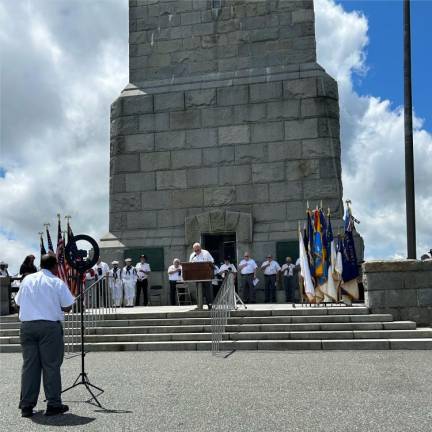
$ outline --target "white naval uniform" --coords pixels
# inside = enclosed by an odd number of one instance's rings
[[[125,304],[127,306],[134,306],[135,290],[137,279],[137,273],[135,267],[131,266],[128,268],[126,265],[122,270],[122,278],[124,286],[124,290]]]
[[[120,307],[122,302],[123,294],[123,289],[122,272],[121,268],[117,267],[116,269],[112,268],[109,272],[109,282],[112,293],[113,300],[116,307]]]

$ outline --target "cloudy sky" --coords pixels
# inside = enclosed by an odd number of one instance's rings
[[[1,118],[0,187],[0,258],[9,262],[12,272],[17,270],[25,255],[38,252],[38,234],[44,222],[52,222],[51,235],[56,238],[56,213],[71,214],[73,231],[88,233],[98,238],[107,232],[108,222],[109,116],[110,105],[127,83],[128,69],[128,23],[127,0],[0,0]],[[355,216],[362,221],[359,229],[365,240],[367,259],[405,257],[403,118],[402,101],[401,25],[401,2],[373,2],[315,0],[318,61],[339,83],[342,133],[344,199],[352,199]],[[428,222],[432,207],[432,129],[430,101],[430,82],[426,79],[431,67],[431,60],[418,55],[413,61],[415,83],[414,88],[417,233],[418,254],[432,248],[432,235]],[[432,1],[419,2],[412,4],[414,54],[421,51],[416,49],[427,38],[420,31],[428,32],[432,14]]]

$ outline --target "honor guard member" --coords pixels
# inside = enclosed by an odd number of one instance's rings
[[[170,286],[170,301],[171,305],[176,305],[176,286],[177,282],[182,280],[182,267],[180,264],[180,260],[177,258],[175,258],[172,265],[168,267],[167,273],[168,273],[169,282]]]
[[[136,295],[135,306],[139,306],[141,290],[143,291],[144,302],[144,306],[148,306],[148,277],[151,271],[150,265],[147,262],[147,257],[144,255],[140,255],[140,261],[136,265],[137,278],[136,287]]]
[[[113,301],[115,307],[120,307],[122,303],[123,295],[122,269],[119,268],[119,262],[115,260],[111,263],[113,267],[109,273],[109,281],[112,294]]]
[[[190,256],[189,262],[209,262],[214,263],[214,260],[210,253],[206,250],[202,249],[200,243],[195,243],[193,246],[193,252]],[[205,293],[206,300],[209,310],[211,309],[211,305],[213,300],[212,290],[212,286],[211,282],[202,282],[202,288]]]
[[[62,404],[61,393],[61,374],[60,370],[64,354],[63,328],[61,323],[64,319],[64,311],[70,311],[75,300],[66,284],[54,274],[57,270],[57,260],[55,256],[46,254],[41,257],[41,270],[33,274],[29,274],[22,282],[14,301],[20,306],[19,317],[21,322],[20,335],[20,341],[22,349],[23,362],[21,380],[21,393],[19,406],[23,417],[30,417],[34,414],[33,409],[37,403],[40,389],[41,373],[43,373],[43,383],[47,406],[45,415],[49,416],[63,413],[69,410],[68,406]]]
[[[125,265],[122,271],[122,279],[124,287],[125,307],[133,307],[134,303],[135,291],[137,279],[137,274],[136,270],[132,265],[132,259],[128,257],[125,261]]]
[[[286,261],[281,268],[281,272],[283,276],[283,285],[285,290],[286,302],[290,302],[294,303],[294,293],[296,284],[295,279],[295,274],[296,266],[292,262],[291,257],[286,257]]]
[[[97,262],[92,268],[95,273],[96,280],[99,280],[98,287],[98,293],[97,304],[101,306],[107,306],[107,301],[106,282],[105,275],[109,272],[109,268],[108,264],[102,261],[101,258],[98,258]]]
[[[245,303],[256,303],[256,292],[254,282],[256,275],[257,265],[255,261],[251,258],[249,253],[245,252],[244,257],[240,262],[238,268],[241,274],[241,278],[242,296]]]
[[[265,303],[276,302],[276,278],[278,273],[281,269],[280,265],[275,261],[273,259],[272,255],[268,255],[267,260],[262,263],[261,269],[264,273],[265,281]]]

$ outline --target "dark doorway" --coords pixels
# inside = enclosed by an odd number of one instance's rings
[[[236,259],[236,233],[224,233],[222,234],[202,234],[202,244],[204,249],[208,250],[215,260],[215,264],[219,266],[223,263],[224,257],[229,256],[232,263],[237,264]]]

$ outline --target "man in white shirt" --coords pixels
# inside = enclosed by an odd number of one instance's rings
[[[244,303],[256,303],[256,293],[255,289],[254,280],[256,277],[257,264],[250,256],[249,252],[244,252],[244,259],[240,261],[238,268],[241,274],[241,279],[242,295]]]
[[[294,295],[296,283],[295,282],[295,278],[296,266],[292,262],[292,257],[286,257],[286,261],[281,268],[281,272],[283,276],[283,285],[285,290],[286,302],[294,303]]]
[[[230,271],[234,273],[237,273],[237,270],[234,264],[231,263],[230,257],[225,257],[224,262],[220,267],[219,269],[219,273],[223,279],[224,278],[225,278],[226,273]]]
[[[272,255],[268,255],[267,260],[262,263],[261,269],[264,273],[265,281],[265,304],[270,302],[275,303],[276,301],[276,278],[278,273],[281,269],[280,265],[275,261],[273,259]]]
[[[180,260],[177,258],[175,258],[172,265],[168,267],[167,273],[168,273],[169,282],[170,286],[170,301],[171,305],[176,305],[176,286],[177,282],[182,280],[182,267],[180,264]]]
[[[126,264],[122,270],[122,278],[124,289],[125,303],[125,307],[134,307],[135,286],[136,288],[137,274],[136,270],[131,264],[133,259],[130,258],[125,259],[125,264]]]
[[[140,255],[140,261],[136,265],[137,278],[136,287],[136,294],[135,305],[138,306],[140,302],[141,290],[143,291],[144,302],[144,306],[148,306],[148,277],[151,271],[150,265],[147,262],[147,257],[144,255]]]
[[[210,253],[206,250],[202,249],[200,243],[195,243],[193,246],[193,252],[190,256],[189,262],[209,262],[214,263],[214,260]],[[202,289],[205,293],[206,300],[208,308],[210,311],[213,299],[211,282],[201,282]],[[198,304],[199,308],[202,305]],[[197,303],[200,303],[199,299]],[[198,286],[197,289],[198,292]]]
[[[75,300],[66,284],[54,274],[57,270],[57,261],[55,256],[46,254],[41,257],[41,270],[26,277],[22,282],[15,298],[16,304],[20,306],[19,317],[21,322],[20,337],[23,359],[21,383],[21,394],[19,407],[23,417],[31,417],[39,396],[41,376],[43,370],[43,382],[47,405],[46,415],[50,416],[63,413],[69,410],[68,406],[62,404],[61,395],[61,377],[60,368],[63,360],[64,348],[62,320],[64,320],[64,311],[69,311]]]

